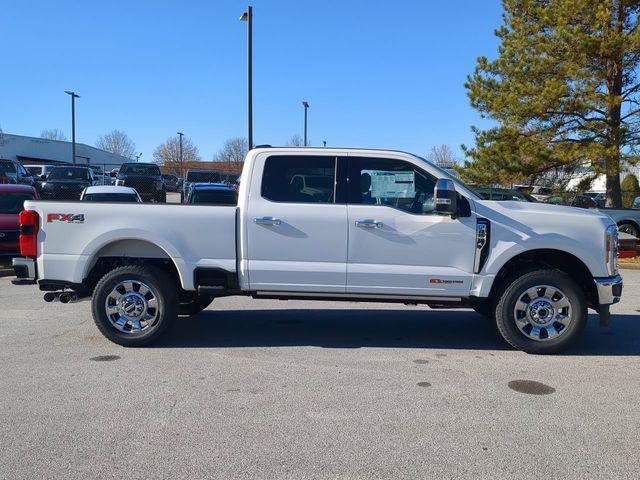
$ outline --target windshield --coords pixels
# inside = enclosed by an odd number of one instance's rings
[[[95,202],[138,202],[138,198],[135,194],[115,193],[95,193],[93,194],[87,194],[83,197],[82,201]]]
[[[26,167],[27,170],[33,175],[41,175],[42,173],[42,167]]]
[[[186,178],[187,182],[200,183],[215,183],[220,182],[220,175],[217,171],[205,172],[197,172],[191,171],[187,173]]]
[[[16,192],[14,193],[10,192],[4,194],[0,196],[0,214],[16,214],[20,213],[23,209],[23,204],[25,200],[33,200],[34,196],[28,193]]]
[[[89,181],[90,179],[89,171],[87,169],[71,168],[56,168],[52,169],[47,178],[49,180],[64,180],[85,181]]]
[[[161,174],[158,166],[154,165],[146,165],[124,164],[120,169],[119,173],[122,174],[132,175],[151,176],[160,176]]]
[[[237,194],[235,191],[219,190],[200,190],[194,192],[189,203],[194,204],[217,205],[237,205]]]

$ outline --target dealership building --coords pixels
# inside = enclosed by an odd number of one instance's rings
[[[9,134],[0,132],[0,159],[18,160],[25,165],[59,165],[72,163],[72,142],[63,141]],[[123,156],[118,155],[81,143],[76,143],[76,163],[80,165],[101,165],[118,166],[123,163],[131,160]]]

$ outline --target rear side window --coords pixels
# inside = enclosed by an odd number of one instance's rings
[[[303,203],[334,203],[336,162],[336,157],[318,156],[272,156],[266,159],[261,188],[263,198],[276,202]]]

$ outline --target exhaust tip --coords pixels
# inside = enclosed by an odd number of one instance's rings
[[[70,299],[70,295],[67,293],[61,293],[59,296],[59,298],[60,302],[64,304],[69,303]]]

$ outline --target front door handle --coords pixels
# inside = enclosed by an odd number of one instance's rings
[[[262,217],[260,218],[254,218],[254,223],[258,225],[279,225],[281,224],[281,220],[277,218],[273,217]]]
[[[366,219],[364,220],[359,220],[355,221],[355,226],[361,228],[374,228],[378,229],[383,227],[383,223],[375,220],[370,219]]]

